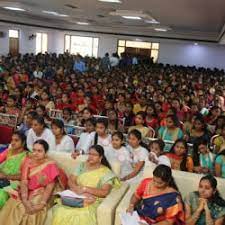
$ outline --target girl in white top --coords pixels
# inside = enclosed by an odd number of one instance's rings
[[[90,135],[89,143],[90,145],[88,149],[93,145],[101,145],[104,149],[111,146],[111,135],[109,134],[107,134],[108,122],[107,120],[103,118],[99,118],[96,123],[96,125],[95,132]]]
[[[56,146],[55,151],[60,152],[73,152],[74,150],[74,144],[73,140],[70,136],[66,135],[65,129],[64,128],[64,124],[62,120],[56,119],[54,119],[51,125],[53,134],[54,134],[55,138]]]
[[[85,128],[85,132],[83,132],[80,136],[79,140],[76,146],[76,151],[81,152],[85,154],[87,154],[90,146],[89,146],[90,144],[88,140],[92,137],[90,136],[93,135],[95,128],[95,122],[94,118],[90,118],[86,120],[84,124]]]
[[[132,162],[131,156],[127,149],[123,146],[123,136],[122,132],[114,132],[112,136],[112,146],[110,147],[105,148],[105,155],[113,170],[116,174],[118,177],[122,178],[126,176],[132,172],[133,170],[131,162]],[[117,170],[118,168],[118,171],[114,171]]]
[[[157,165],[158,165],[162,164],[167,166],[171,168],[171,166],[170,159],[165,155],[163,155],[164,151],[165,143],[164,144],[163,140],[155,140],[151,142],[149,146],[150,150],[149,156],[149,160]]]
[[[47,128],[43,117],[37,116],[32,121],[32,127],[33,128],[29,129],[27,136],[27,146],[30,151],[32,151],[33,146],[34,142],[40,139],[42,139],[46,141],[49,145],[49,149],[50,151],[54,151],[56,147],[55,140],[55,138],[51,130]]]
[[[129,146],[127,147],[130,152],[132,160],[132,164],[133,170],[132,172],[121,179],[123,181],[127,181],[130,183],[137,182],[141,180],[142,178],[143,170],[145,163],[145,162],[148,158],[148,153],[147,149],[146,149],[140,145],[142,139],[141,132],[135,129],[131,131],[130,131],[128,135],[128,142]]]

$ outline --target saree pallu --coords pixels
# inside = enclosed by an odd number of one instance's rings
[[[24,163],[22,170],[22,180],[28,180],[28,200],[32,202],[34,205],[40,203],[42,200],[43,194],[47,185],[54,183],[59,174],[58,168],[53,161],[47,161],[42,164],[37,166],[33,166],[31,161],[28,157]],[[31,215],[26,213],[26,211],[20,197],[20,191],[16,194],[10,198],[4,207],[0,212],[0,220],[2,224],[13,225],[43,225],[46,219],[48,206],[45,207],[41,210]]]
[[[24,160],[26,153],[25,151],[15,155],[13,155],[12,151],[8,150],[5,150],[4,152],[5,158],[4,156],[4,160],[0,165],[0,172],[5,174],[6,175],[16,175],[20,173],[21,165]],[[9,196],[7,192],[2,188],[0,188],[0,210],[4,205],[7,200],[8,200]],[[17,187],[13,184],[12,184],[9,186],[13,189]]]
[[[146,178],[148,179],[143,180],[136,191],[135,195],[140,199],[142,200],[142,204],[137,208],[137,211],[142,220],[146,221],[149,224],[153,224],[158,223],[162,221],[168,220],[173,221],[174,225],[181,225],[185,224],[184,208],[180,194],[177,192],[161,193],[153,194],[149,193],[151,182],[152,184],[152,179],[150,178]]]
[[[53,218],[52,225],[97,225],[96,211],[102,200],[103,199],[97,198],[95,202],[89,205],[82,208],[75,208],[62,205],[60,202],[53,209]],[[90,171],[86,171],[85,167],[85,163],[81,163],[76,169],[75,174],[74,174],[77,178],[77,184],[82,186],[86,186],[94,188],[101,188],[105,184],[109,184],[115,187],[119,186],[119,183],[115,176],[107,167],[103,167]]]
[[[171,164],[171,168],[175,170],[181,170],[181,165],[183,158],[182,156],[177,156],[176,154],[172,153],[168,153],[164,154],[170,159]],[[192,158],[188,156],[186,162],[186,168],[188,172],[193,172],[194,166],[193,160]]]

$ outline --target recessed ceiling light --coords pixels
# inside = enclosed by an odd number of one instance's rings
[[[145,20],[146,23],[155,24],[159,24],[160,22],[154,19],[150,20]]]
[[[199,43],[194,43],[195,46],[199,45],[197,44]]]
[[[89,25],[89,23],[87,22],[75,22],[79,25]]]
[[[4,9],[16,11],[25,11],[27,10],[20,8],[16,7],[12,7],[6,6],[8,7],[3,7]]]
[[[164,28],[156,28],[153,30],[157,31],[162,32],[167,32],[168,30]]]
[[[121,1],[119,0],[97,0],[101,2],[115,3],[121,3]]]
[[[59,14],[56,16],[65,17],[69,17],[69,15],[63,14]]]
[[[141,20],[142,18],[138,16],[122,16],[123,18],[128,19],[137,20]]]
[[[54,15],[58,15],[58,13],[54,11],[50,11],[44,10],[41,12],[48,14]]]

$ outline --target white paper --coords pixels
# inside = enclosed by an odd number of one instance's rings
[[[63,197],[67,197],[76,198],[84,199],[87,197],[83,195],[79,195],[74,192],[70,190],[65,190],[62,192],[58,192],[57,194]]]
[[[134,211],[132,215],[129,213],[121,213],[120,216],[121,221],[122,225],[137,225],[141,224],[138,222],[140,222],[140,218],[136,211]]]

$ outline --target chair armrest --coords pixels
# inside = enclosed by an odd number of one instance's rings
[[[138,185],[139,184],[135,184],[131,186],[130,186],[129,190],[127,192],[124,196],[122,200],[120,202],[116,209],[115,217],[115,221],[114,225],[121,225],[120,217],[120,213],[125,212],[129,205],[130,201],[130,200],[136,189]]]
[[[113,189],[111,192],[103,201],[99,206],[97,209],[97,221],[98,225],[114,225],[115,214],[116,208],[123,197],[127,191],[129,187],[129,185],[125,183],[118,189]]]

